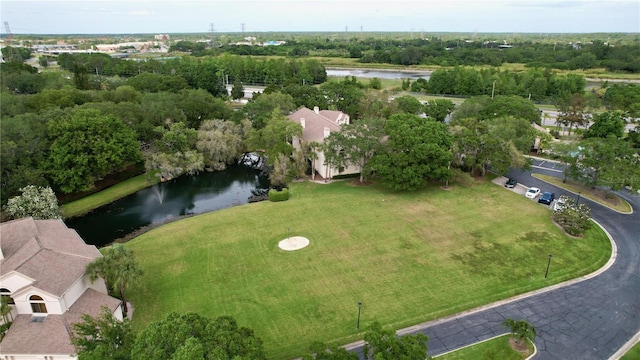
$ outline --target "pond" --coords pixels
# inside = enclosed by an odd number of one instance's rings
[[[269,187],[268,179],[258,170],[248,165],[241,164],[229,166],[225,171],[205,172],[192,176],[183,176],[170,181],[158,184],[99,208],[84,216],[66,220],[67,226],[76,230],[86,243],[100,247],[107,245],[116,240],[125,238],[140,232],[143,228],[157,226],[180,218],[248,203],[248,199],[252,194],[252,190]]]
[[[417,71],[413,72],[409,71],[378,70],[370,69],[334,69],[328,68],[326,71],[328,77],[340,77],[353,76],[361,78],[397,79],[406,79],[408,78],[414,80],[421,78],[429,80],[431,73],[430,71],[421,72]]]

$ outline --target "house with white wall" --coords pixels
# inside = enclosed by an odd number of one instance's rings
[[[101,255],[95,246],[87,245],[75,230],[67,228],[62,220],[35,220],[31,217],[0,223],[0,295],[8,300],[12,311],[7,317],[12,324],[0,343],[0,360],[48,360],[75,359],[75,349],[71,343],[72,328],[74,323],[80,322],[83,314],[97,316],[102,306],[106,306],[118,320],[123,320],[123,315],[120,300],[109,296],[104,282],[101,278],[92,283],[85,273],[86,266]]]
[[[300,144],[303,139],[308,144],[314,142],[320,144],[333,132],[339,132],[342,125],[350,123],[350,116],[340,111],[328,110],[320,110],[317,106],[312,110],[302,106],[301,108],[289,115],[289,119],[301,125],[303,129],[302,139],[294,139],[293,145],[298,151],[300,148]],[[359,173],[359,169],[352,166],[342,169],[329,166],[325,164],[326,157],[322,151],[316,151],[318,159],[314,161],[314,168],[317,173],[325,179],[330,179],[337,175],[346,175]]]

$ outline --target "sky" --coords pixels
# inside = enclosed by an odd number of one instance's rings
[[[12,34],[61,34],[206,33],[243,32],[248,35],[252,32],[304,32],[308,31],[341,32],[395,31],[402,32],[427,32],[576,33],[613,32],[640,33],[640,0],[511,0],[389,0],[385,1],[367,0],[262,0],[207,0],[186,1],[129,0],[57,1],[1,0],[0,5],[0,20],[9,24]],[[6,26],[2,26],[0,33],[7,34]]]

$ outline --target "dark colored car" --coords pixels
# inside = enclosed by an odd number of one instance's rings
[[[539,203],[541,203],[549,205],[552,203],[555,198],[555,194],[551,192],[545,192],[539,197],[538,202]]]
[[[505,184],[505,187],[510,188],[514,188],[516,186],[517,182],[518,181],[514,178],[509,178]]]

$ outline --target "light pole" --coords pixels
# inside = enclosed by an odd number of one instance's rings
[[[360,318],[362,303],[360,300],[358,303],[358,310],[357,325],[357,329],[359,329],[360,323]]]
[[[550,264],[552,257],[551,253],[548,258],[548,263],[545,274],[545,279],[547,278],[549,270]]]
[[[494,97],[495,87],[496,79],[495,81],[494,79],[492,88],[491,99],[495,98]]]

